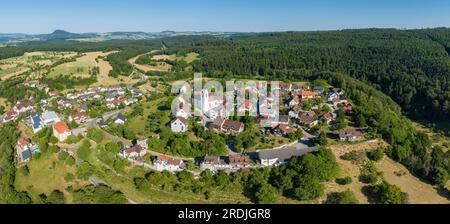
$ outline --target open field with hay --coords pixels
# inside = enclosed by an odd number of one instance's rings
[[[450,201],[439,194],[437,190],[431,185],[422,181],[413,175],[401,164],[392,160],[385,155],[381,161],[375,163],[378,170],[383,172],[384,180],[399,187],[402,191],[408,193],[408,203],[415,204],[427,204],[431,203],[442,204],[448,204]],[[355,195],[359,203],[365,204],[369,203],[369,199],[363,192],[364,187],[369,185],[360,181],[360,169],[362,162],[344,160],[339,156],[354,151],[363,152],[373,150],[379,148],[380,144],[384,147],[386,143],[379,141],[370,141],[354,144],[342,144],[334,145],[330,147],[336,156],[336,159],[341,168],[341,173],[339,178],[350,177],[352,178],[352,183],[345,185],[341,185],[333,181],[326,184],[326,193],[337,192],[341,192],[350,189]]]

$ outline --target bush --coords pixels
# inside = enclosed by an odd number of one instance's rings
[[[337,192],[331,193],[327,196],[327,200],[326,203],[331,204],[358,204],[358,201],[355,196],[353,192],[348,189],[349,190],[347,190],[343,192]]]
[[[61,151],[58,155],[58,159],[61,161],[65,161],[69,156],[69,154],[67,152],[63,151]]]
[[[67,165],[71,166],[75,165],[76,161],[74,157],[70,156],[68,157],[67,157],[66,161],[65,161]]]
[[[376,166],[375,165],[372,161],[366,161],[364,165],[361,167],[360,172],[360,179],[362,182],[371,184],[376,183],[383,177],[383,172],[377,170]]]
[[[347,185],[352,183],[353,181],[351,177],[350,176],[346,176],[348,177],[340,178],[336,179],[336,183],[340,184],[341,185]]]
[[[61,150],[60,149],[58,146],[54,145],[48,147],[48,152],[53,153],[57,153]]]
[[[383,159],[384,155],[384,150],[382,149],[375,149],[377,150],[370,151],[366,153],[367,157],[371,160],[375,161],[379,161]]]
[[[402,192],[400,188],[394,185],[392,185],[384,181],[381,184],[369,187],[369,193],[372,198],[373,199],[377,202],[383,204],[402,204],[406,203],[408,199],[408,195],[404,192]]]
[[[356,162],[360,162],[365,159],[366,156],[365,155],[363,152],[352,151],[352,152],[347,153],[341,156],[340,158],[344,160]]]

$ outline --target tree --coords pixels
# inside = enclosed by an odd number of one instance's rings
[[[319,135],[315,140],[317,143],[318,144],[324,146],[326,146],[328,144],[328,140],[327,135],[325,131],[321,131]]]
[[[266,204],[275,203],[278,197],[279,197],[279,193],[277,189],[269,184],[263,184],[263,185],[259,187],[258,191],[255,192],[255,195],[258,203],[261,204]]]
[[[384,204],[402,204],[406,203],[408,199],[408,195],[406,193],[402,192],[400,188],[394,185],[392,185],[384,181],[381,184],[370,187],[370,193],[374,198],[377,202]]]
[[[381,161],[379,160],[383,159],[384,154],[384,150],[382,149],[377,149],[375,150],[374,150],[367,152],[367,157],[373,161]]]
[[[40,195],[42,201],[46,204],[65,204],[66,200],[65,196],[64,196],[63,192],[62,192],[58,190],[53,190],[48,197],[45,195]]]
[[[376,183],[382,178],[383,174],[383,172],[377,170],[377,169],[374,162],[370,161],[366,161],[360,169],[360,180],[366,183]]]
[[[289,134],[288,135],[289,140],[292,141],[300,140],[302,139],[304,135],[302,130],[301,129],[297,131]]]
[[[310,200],[315,199],[320,197],[324,194],[325,190],[325,188],[323,184],[315,177],[306,176],[302,178],[299,178],[298,186],[294,189],[294,197],[299,200]]]

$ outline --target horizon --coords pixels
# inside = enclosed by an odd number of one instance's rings
[[[130,30],[131,31],[123,31],[119,30],[117,31],[95,32],[96,31],[90,32],[73,32],[69,30],[59,29],[57,28],[50,32],[46,33],[27,33],[23,32],[7,33],[0,32],[0,34],[7,35],[11,34],[30,35],[42,35],[51,34],[57,31],[62,31],[75,34],[96,34],[119,33],[155,33],[170,32],[181,33],[186,32],[199,33],[203,32],[224,33],[272,33],[295,32],[330,32],[337,31],[354,30],[377,29],[384,29],[405,30],[428,29],[450,29],[450,26],[438,26],[434,27],[409,28],[384,27],[372,27],[350,28],[337,29],[311,30],[291,30],[269,31],[262,31],[260,32],[256,31],[252,32],[238,31],[221,31],[199,30],[173,30],[151,31],[147,32],[138,30],[134,31]]]
[[[46,34],[58,29],[74,33],[140,32],[152,33],[165,31],[186,32],[242,32],[249,33],[297,31],[324,31],[373,28],[400,29],[417,29],[443,27],[450,27],[450,2],[434,1],[408,0],[391,1],[383,0],[374,2],[370,1],[347,0],[336,2],[329,0],[313,1],[315,2],[286,0],[260,2],[255,0],[237,1],[176,0],[169,2],[158,0],[153,1],[131,0],[126,2],[99,0],[94,2],[85,0],[67,1],[44,0],[39,2],[28,0],[16,1],[3,3],[3,11],[0,15],[0,20],[13,22],[0,23],[0,33],[7,34]]]

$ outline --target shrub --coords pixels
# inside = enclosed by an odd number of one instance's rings
[[[76,161],[74,157],[70,156],[68,157],[67,157],[66,161],[65,161],[67,165],[71,166],[75,165]]]
[[[340,184],[341,185],[347,185],[352,183],[353,181],[351,177],[350,176],[346,176],[348,177],[340,178],[336,179],[336,183]]]
[[[69,156],[69,154],[67,152],[63,151],[62,151],[58,154],[58,158],[61,162],[62,161],[66,160]]]
[[[383,172],[377,170],[376,166],[375,165],[372,161],[366,161],[364,165],[361,167],[360,172],[360,180],[365,183],[369,183],[371,184],[376,183],[380,180],[379,179],[383,177]]]
[[[375,161],[379,161],[383,159],[384,155],[384,150],[382,149],[375,149],[377,150],[370,151],[366,153],[367,157],[371,160]]]
[[[402,204],[406,203],[408,199],[408,195],[404,192],[402,192],[400,188],[394,185],[392,185],[384,181],[383,182],[383,183],[373,186],[369,187],[369,193],[370,195],[376,202],[384,204]]]
[[[336,192],[328,194],[326,203],[331,204],[358,204],[358,200],[356,198],[353,192],[348,189],[348,190],[341,192]]]

